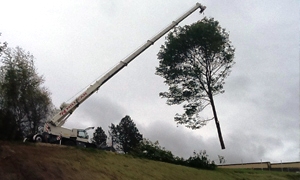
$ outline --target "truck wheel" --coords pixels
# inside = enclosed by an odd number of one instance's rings
[[[43,140],[42,136],[40,135],[39,135],[35,137],[35,141],[38,142],[42,142]]]

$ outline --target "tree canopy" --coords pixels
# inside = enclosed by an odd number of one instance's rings
[[[35,133],[38,131],[38,127],[42,125],[51,111],[52,105],[49,91],[44,87],[42,85],[44,81],[43,77],[37,74],[34,64],[34,57],[29,52],[25,52],[22,48],[18,47],[16,48],[5,48],[1,57],[0,90],[0,116],[5,118],[0,118],[0,127],[3,131],[0,130],[0,132],[5,133],[1,138],[10,139],[14,139],[18,137],[20,138],[31,133]],[[5,130],[9,129],[9,131]]]
[[[119,124],[117,125],[111,124],[110,129],[110,135],[112,136],[114,144],[115,142],[117,146],[117,148],[116,149],[125,153],[127,153],[134,149],[136,147],[137,147],[140,142],[143,138],[142,139],[142,134],[140,134],[138,129],[137,129],[136,125],[133,121],[130,116],[129,117],[128,115],[121,119],[121,120]]]
[[[213,97],[215,95],[224,92],[223,85],[225,84],[224,80],[229,75],[234,62],[234,49],[229,39],[229,34],[220,26],[218,21],[216,21],[212,18],[205,18],[195,23],[181,27],[177,27],[167,35],[166,40],[164,45],[162,45],[158,54],[159,65],[156,69],[156,74],[164,78],[166,83],[169,87],[168,92],[161,92],[159,95],[163,98],[167,98],[167,105],[175,105],[183,104],[184,112],[183,114],[176,114],[174,118],[177,123],[184,124],[188,127],[193,129],[197,129],[202,127],[209,121],[214,119],[217,127],[222,149],[226,148],[225,147],[222,137]],[[211,105],[214,117],[206,119],[202,118],[199,114],[207,105]]]

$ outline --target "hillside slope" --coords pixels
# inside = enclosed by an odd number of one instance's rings
[[[0,141],[0,180],[11,180],[16,179],[20,180],[31,179],[44,180],[42,179],[71,180],[82,180],[89,179],[93,180],[102,179],[122,180],[129,179],[162,179],[166,180],[189,179],[218,179],[222,180],[237,179],[300,179],[300,175],[298,174],[261,171],[231,170],[220,169],[213,171],[201,170],[165,163],[152,161],[114,153],[92,149],[81,149],[77,148],[46,144],[33,144],[13,143]]]

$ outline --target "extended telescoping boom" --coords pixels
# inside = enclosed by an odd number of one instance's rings
[[[93,84],[88,87],[85,91],[69,104],[63,103],[60,108],[62,109],[49,121],[45,122],[44,132],[49,138],[49,134],[52,135],[74,140],[76,142],[81,138],[73,137],[78,135],[79,131],[77,129],[77,135],[69,135],[71,136],[65,135],[64,137],[64,130],[67,129],[61,127],[76,108],[95,92],[107,81],[122,69],[126,66],[134,59],[152,45],[159,39],[168,32],[172,29],[187,17],[199,8],[201,13],[207,8],[199,3],[196,4],[196,5],[176,20],[172,22],[169,26],[164,29],[134,52],[128,57],[125,60],[121,61],[114,67],[102,77]],[[33,135],[33,141],[46,141],[44,136],[40,134]],[[80,137],[86,140],[80,140],[88,144],[88,136]],[[56,128],[59,128],[55,133],[54,130]],[[85,130],[80,130],[86,134]]]

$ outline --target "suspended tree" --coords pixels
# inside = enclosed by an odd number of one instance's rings
[[[229,34],[212,18],[205,18],[195,23],[182,27],[177,27],[167,35],[165,44],[161,46],[161,48],[158,54],[159,65],[156,69],[156,74],[164,78],[166,83],[169,87],[168,92],[161,92],[159,95],[163,98],[167,98],[167,105],[176,105],[183,104],[184,114],[176,114],[174,118],[178,124],[185,124],[188,128],[197,129],[203,126],[209,121],[214,119],[222,149],[226,148],[223,140],[219,121],[217,115],[216,107],[214,101],[214,95],[224,92],[223,86],[225,78],[229,75],[231,68],[234,63],[234,49],[229,40]],[[209,105],[212,107],[213,117],[206,119],[200,117],[199,113]]]

